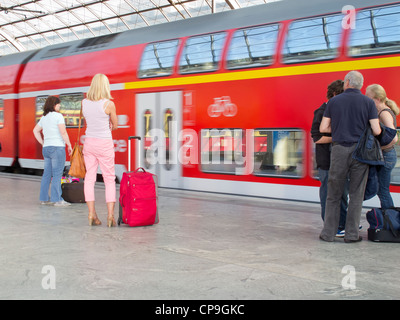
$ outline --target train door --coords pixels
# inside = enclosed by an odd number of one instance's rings
[[[180,188],[182,181],[182,167],[178,159],[178,152],[179,148],[178,135],[182,127],[182,91],[172,91],[170,92],[144,93],[136,95],[136,135],[142,137],[142,144],[136,144],[136,164],[140,163],[146,170],[158,176],[158,182],[160,187]],[[138,152],[139,145],[143,149]],[[139,162],[139,154],[141,158]]]

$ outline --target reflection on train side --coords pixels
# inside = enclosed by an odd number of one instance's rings
[[[304,173],[303,157],[304,135],[303,131],[296,129],[255,129],[253,133],[253,150],[254,175],[290,177],[303,177]],[[246,150],[251,150],[245,146],[245,130],[239,129],[201,129],[201,170],[204,172],[224,173],[231,174],[236,173],[238,168],[242,168],[245,164],[243,159],[246,159]]]

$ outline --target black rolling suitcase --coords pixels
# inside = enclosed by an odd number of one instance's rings
[[[73,203],[85,203],[84,190],[84,182],[80,180],[82,179],[72,177],[68,174],[70,167],[71,166],[66,166],[64,169],[61,186],[62,192],[62,197],[66,202]]]
[[[400,243],[400,208],[393,208],[387,209],[375,208],[367,212],[366,217],[370,225],[368,232],[368,240],[376,242],[393,242]]]
[[[66,202],[73,203],[85,203],[84,190],[84,183],[82,182],[72,182],[70,183],[64,183],[61,185],[62,191],[62,197]]]

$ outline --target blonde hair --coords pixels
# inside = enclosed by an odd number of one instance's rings
[[[87,99],[93,101],[98,101],[102,99],[112,99],[112,97],[110,91],[110,85],[109,80],[106,75],[102,74],[96,74],[93,78],[89,89],[87,93]]]
[[[378,100],[378,101],[382,102],[391,109],[396,116],[400,113],[400,111],[396,103],[392,100],[388,99],[386,93],[384,89],[381,85],[377,84],[373,84],[368,86],[366,90],[371,92],[373,94],[373,98]]]

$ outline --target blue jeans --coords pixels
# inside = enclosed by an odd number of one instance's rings
[[[391,175],[392,170],[395,166],[397,159],[395,148],[387,152],[383,152],[385,162],[384,166],[377,166],[377,172],[379,187],[377,194],[380,200],[381,206],[382,209],[386,209],[394,206],[394,204],[389,190]]]
[[[321,206],[321,217],[324,222],[325,216],[325,212],[326,202],[328,190],[328,184],[329,170],[325,170],[318,167],[318,174],[321,185],[319,191],[320,200]],[[349,185],[347,181],[342,197],[340,208],[340,217],[338,230],[344,230],[345,228],[346,219],[348,204],[348,199]]]
[[[65,164],[66,158],[65,147],[48,146],[44,147],[42,151],[44,159],[44,169],[42,178],[41,182],[40,197],[40,201],[49,201],[49,188],[51,183],[51,193],[50,202],[58,202],[63,200],[61,196],[62,195],[61,184],[61,180]]]

